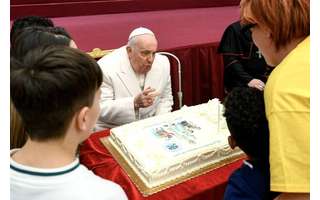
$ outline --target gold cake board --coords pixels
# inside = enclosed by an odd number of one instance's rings
[[[243,153],[239,155],[239,154],[232,156],[221,161],[216,163],[210,164],[204,167],[191,172],[189,174],[176,178],[173,180],[169,181],[157,186],[151,188],[146,185],[145,184],[138,175],[137,173],[137,169],[135,170],[133,165],[128,163],[125,158],[122,152],[118,149],[112,145],[110,136],[108,136],[100,139],[102,143],[109,151],[115,159],[126,172],[127,174],[133,182],[144,197],[146,197],[152,194],[156,193],[173,186],[190,179],[206,173],[212,170],[223,166],[233,162],[237,160],[242,159],[246,157]]]

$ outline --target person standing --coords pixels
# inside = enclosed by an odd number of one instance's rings
[[[310,37],[310,0],[243,0],[240,2],[242,23],[251,30],[253,40],[264,56],[268,64],[276,67],[270,75],[265,87],[264,96],[266,108],[266,116],[268,120],[270,133],[270,157],[271,191],[281,192],[278,199],[309,199],[310,189]]]
[[[240,21],[236,21],[228,26],[224,32],[224,33],[218,48],[218,52],[223,55],[224,69],[224,85],[227,92],[230,92],[233,88],[238,87],[250,87],[255,88],[262,91],[264,89],[266,80],[269,73],[268,69],[269,69],[261,53],[252,40],[250,31],[245,27],[241,27]]]

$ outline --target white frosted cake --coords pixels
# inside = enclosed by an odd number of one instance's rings
[[[111,129],[110,142],[121,154],[146,186],[150,188],[164,184],[182,176],[186,176],[192,172],[216,163],[220,163],[224,160],[232,158],[239,157],[242,153],[239,149],[231,150],[228,144],[228,139],[229,133],[225,119],[222,115],[223,106],[218,99],[214,99],[205,104],[189,107],[184,107],[180,110],[170,113],[142,120]]]

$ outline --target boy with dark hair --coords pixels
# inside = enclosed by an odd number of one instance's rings
[[[127,199],[122,189],[116,184],[96,176],[84,166],[80,164],[76,154],[78,145],[88,137],[96,122],[100,109],[99,105],[100,91],[102,80],[102,72],[94,60],[87,55],[73,48],[62,46],[47,46],[30,51],[21,62],[11,59],[11,98],[14,105],[21,117],[28,135],[28,139],[25,145],[20,149],[11,149],[11,159],[10,163],[11,173],[11,198],[19,200],[26,199],[38,200],[71,199]]]
[[[228,137],[230,147],[234,148],[237,146],[247,154],[249,160],[245,160],[243,165],[231,175],[224,195],[224,200],[243,199],[260,199],[271,199],[270,190],[270,186],[269,163],[268,159],[269,151],[269,133],[267,120],[265,116],[265,109],[263,96],[263,92],[253,88],[234,88],[229,94],[224,101],[225,111],[224,113],[231,136]]]
[[[19,34],[11,45],[11,56],[14,57],[19,60],[23,59],[24,56],[31,50],[39,47],[42,46],[57,45],[70,46],[71,42],[71,39],[65,36],[61,35],[58,36],[54,33],[52,31],[53,28],[41,27],[27,27]]]
[[[24,28],[15,39],[11,45],[11,56],[16,59],[21,60],[30,50],[38,48],[39,46],[60,45],[70,46],[75,48],[76,46],[74,42],[70,37],[66,30],[60,27],[46,27],[33,26]],[[10,110],[10,149],[15,148],[21,148],[25,143],[27,139],[27,136],[25,132],[24,127],[19,116],[11,101]]]
[[[14,40],[21,30],[22,30],[27,27],[37,26],[46,27],[54,27],[54,24],[52,20],[48,18],[40,16],[27,16],[23,17],[15,19],[12,25],[10,33],[10,43],[12,44]]]
[[[71,39],[64,36],[58,37],[53,33],[51,32],[51,28],[45,27],[40,27],[27,27],[23,29],[15,39],[11,45],[11,57],[14,57],[15,59],[22,60],[23,58],[30,50],[38,48],[39,46],[60,45],[71,46]],[[27,139],[27,135],[26,135],[24,127],[20,117],[11,101],[10,110],[10,149],[17,148],[21,148],[25,143]]]

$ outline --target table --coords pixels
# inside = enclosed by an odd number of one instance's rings
[[[242,160],[239,160],[224,166],[211,171],[203,175],[194,178],[147,197],[143,197],[126,173],[120,166],[100,141],[100,138],[110,135],[109,129],[104,131],[93,133],[80,147],[80,162],[86,166],[97,175],[99,176],[117,183],[123,188],[130,200],[179,200],[183,199],[194,200],[204,200],[208,199],[213,200],[217,200],[222,199],[225,187],[230,174],[242,164]]]

